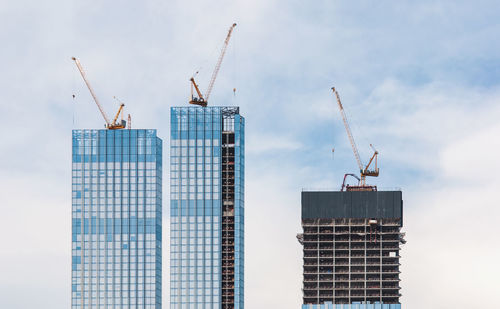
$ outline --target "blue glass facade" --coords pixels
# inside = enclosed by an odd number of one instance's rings
[[[244,118],[240,116],[238,108],[232,107],[172,107],[171,112],[171,193],[170,197],[171,217],[171,269],[170,273],[171,291],[171,308],[244,308],[244,143]]]
[[[162,252],[161,248],[162,230],[162,140],[156,136],[156,130],[73,130],[72,139],[73,148],[72,153],[72,308],[161,308]]]

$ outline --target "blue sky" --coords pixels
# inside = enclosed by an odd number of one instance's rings
[[[500,216],[496,201],[500,181],[495,177],[500,171],[497,160],[500,144],[500,39],[500,4],[495,1],[367,1],[359,3],[340,1],[164,1],[148,0],[139,2],[83,1],[0,1],[0,85],[0,184],[2,188],[0,226],[0,308],[69,308],[70,298],[70,148],[72,128],[102,128],[103,122],[70,57],[79,57],[108,115],[118,108],[113,95],[123,100],[136,128],[157,128],[167,150],[169,143],[169,106],[187,105],[190,75],[200,69],[198,81],[205,89],[228,28],[234,21],[238,23],[210,100],[213,105],[238,105],[246,119],[246,308],[298,308],[301,301],[301,251],[294,235],[300,231],[300,193],[303,188],[339,188],[343,174],[357,169],[330,87],[336,86],[346,109],[363,161],[368,159],[372,142],[380,152],[381,177],[370,181],[384,188],[402,188],[405,202],[405,229],[408,241],[402,252],[402,301],[405,308],[460,308],[485,306],[500,289],[499,250],[495,227]],[[164,243],[164,305],[168,304],[168,244]],[[164,239],[168,239],[168,211],[164,211]],[[164,190],[164,208],[168,210],[168,178]]]

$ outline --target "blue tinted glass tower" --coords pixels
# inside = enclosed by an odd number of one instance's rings
[[[214,308],[243,308],[244,302],[244,118],[240,116],[238,107],[172,107],[171,112],[171,267],[170,277],[171,285],[171,308]]]
[[[73,130],[72,176],[72,308],[161,308],[161,283],[162,189],[162,140],[156,136],[156,130]]]

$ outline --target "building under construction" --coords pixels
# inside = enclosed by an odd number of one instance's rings
[[[371,308],[375,304],[379,305],[372,308],[401,308],[399,301],[400,294],[399,275],[400,244],[404,241],[401,229],[403,222],[403,207],[401,191],[347,191],[324,192],[302,192],[302,220],[303,234],[297,235],[303,247],[303,308],[340,308],[334,304],[346,304],[341,308]]]
[[[399,274],[400,244],[405,242],[401,229],[403,225],[403,204],[401,191],[378,191],[377,186],[366,184],[366,177],[379,177],[379,170],[377,166],[378,152],[370,143],[373,153],[366,166],[362,162],[342,104],[338,92],[332,87],[359,170],[359,177],[355,174],[345,173],[340,191],[316,191],[302,192],[302,222],[303,232],[296,237],[303,246],[303,309],[355,308],[360,309],[376,308],[385,309],[401,309],[400,296]],[[358,179],[358,183],[354,185],[345,184],[348,176]]]
[[[171,308],[212,308],[231,309],[244,308],[244,118],[240,115],[238,107],[218,107],[214,106],[200,107],[189,106],[171,108],[170,213],[171,230],[170,239],[170,304]]]

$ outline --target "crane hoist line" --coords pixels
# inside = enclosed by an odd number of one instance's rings
[[[355,141],[353,136],[342,104],[338,93],[335,89],[335,87],[331,88],[336,97],[337,103],[339,107],[341,115],[349,140],[357,163],[359,168],[360,172],[359,182],[357,186],[353,186],[345,185],[346,176],[350,175],[351,176],[357,177],[351,174],[347,174],[344,176],[344,180],[341,191],[345,188],[349,191],[377,191],[377,186],[366,185],[366,176],[374,177],[378,177],[379,171],[377,164],[378,151],[374,148],[371,143],[370,146],[374,152],[367,165],[363,166]],[[375,166],[374,169],[370,169],[372,162]]]
[[[237,24],[233,23],[229,30],[227,35],[224,41],[220,54],[213,72],[208,86],[204,97],[201,92],[197,83],[195,82],[194,77],[190,77],[191,87],[191,98],[189,102],[191,104],[198,105],[204,107],[206,107],[216,79],[222,63],[224,57],[233,31]],[[197,98],[193,92],[193,87],[196,92]]]
[[[126,127],[126,122],[123,118],[123,109],[125,105],[122,101],[115,116],[111,122],[108,117],[98,99],[96,95],[87,78],[84,70],[80,62],[76,57],[72,57],[72,59],[75,63],[85,83],[91,94],[98,108],[106,123],[106,128],[110,130],[123,129]],[[121,114],[121,121],[119,122],[117,121]],[[130,120],[130,114],[129,117]]]

